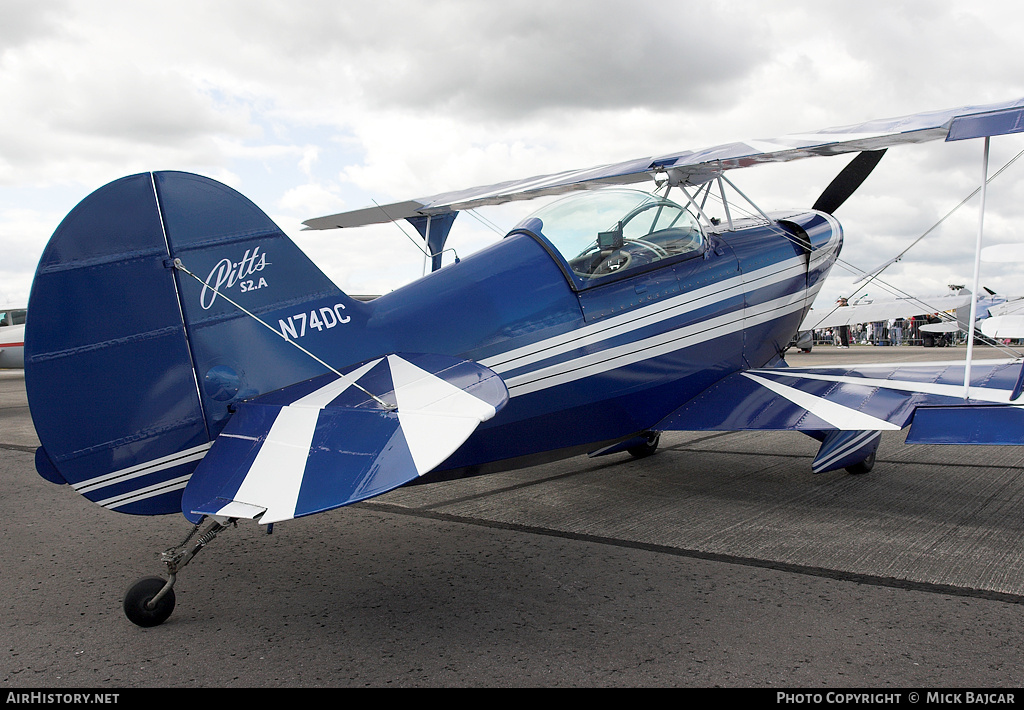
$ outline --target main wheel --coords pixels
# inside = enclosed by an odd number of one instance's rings
[[[650,456],[656,453],[660,440],[660,432],[649,435],[648,440],[643,444],[627,449],[627,452],[635,458],[642,458]]]
[[[149,627],[156,626],[164,622],[171,614],[175,605],[175,598],[173,589],[169,590],[157,603],[153,608],[149,608],[149,603],[166,584],[166,580],[157,576],[141,578],[131,586],[126,593],[123,604],[125,613],[129,620],[140,627]]]
[[[851,466],[845,468],[846,472],[857,475],[865,474],[871,471],[875,462],[876,452],[872,452],[869,456],[862,461]]]

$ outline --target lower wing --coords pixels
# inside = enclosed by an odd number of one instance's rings
[[[984,360],[971,363],[970,386],[965,388],[965,362],[848,365],[801,368],[777,367],[746,370],[728,376],[670,414],[654,429],[687,431],[712,430],[794,430],[804,432],[824,441],[812,469],[819,472],[847,466],[850,461],[874,452],[882,431],[909,428],[907,443],[960,444],[1024,444],[1024,401],[1019,400],[1024,382],[1024,368],[1021,360]]]

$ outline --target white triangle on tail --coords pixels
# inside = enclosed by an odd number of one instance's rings
[[[395,355],[389,355],[388,362],[390,367],[401,427],[418,473],[422,475],[432,470],[446,459],[464,443],[480,423],[493,417],[497,411],[492,405]]]

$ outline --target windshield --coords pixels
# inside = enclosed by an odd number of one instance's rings
[[[576,194],[548,205],[521,222],[516,228],[531,231],[544,237],[565,258],[576,277],[584,284],[631,269],[642,267],[669,257],[701,253],[703,243],[703,234],[698,222],[691,213],[670,200],[636,190],[607,189]]]

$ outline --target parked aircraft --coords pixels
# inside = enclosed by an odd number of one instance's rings
[[[979,322],[980,329],[986,336],[995,340],[1011,339],[1011,340],[1024,338],[1024,300],[1018,299],[993,306],[988,309],[989,316]]]
[[[24,337],[26,309],[22,308],[2,308],[0,312],[0,369],[9,368],[24,368]]]
[[[953,311],[969,306],[972,297],[970,292],[921,297],[911,297],[868,300],[840,306],[839,304],[811,309],[799,328],[803,331],[872,322],[887,321],[898,318],[908,318],[918,315]],[[956,318],[950,318],[955,324]]]
[[[983,326],[991,311],[995,311],[1008,300],[987,289],[976,300],[967,288],[958,288],[954,293],[926,296],[906,296],[897,298],[859,299],[849,304],[845,298],[830,306],[811,309],[800,326],[796,343],[803,351],[811,350],[810,337],[813,331],[853,326],[859,324],[900,322],[901,338],[910,338],[910,319],[922,319],[917,326],[917,335],[922,335],[925,346],[946,344],[937,336],[933,339],[932,334],[967,332],[972,301],[976,301],[976,317],[978,324]],[[885,342],[893,342],[888,336]]]
[[[369,302],[351,298],[330,281],[268,217],[238,192],[205,177],[179,172],[142,173],[111,182],[84,199],[60,224],[40,259],[32,290],[26,336],[26,388],[41,446],[35,455],[38,473],[111,510],[144,516],[181,512],[195,527],[187,542],[164,555],[167,577],[144,577],[125,595],[124,611],[134,623],[148,627],[166,621],[174,606],[173,584],[182,567],[228,525],[243,518],[267,525],[336,508],[406,485],[474,475],[577,454],[650,456],[665,430],[799,430],[822,442],[811,471],[870,471],[882,431],[911,427],[909,441],[956,443],[1021,443],[1021,361],[830,368],[788,368],[783,355],[839,254],[844,234],[834,214],[891,145],[991,136],[1023,130],[1024,101],[932,112],[774,139],[737,143],[481,187],[313,219],[306,225],[315,230],[403,219],[415,225],[433,255],[439,254],[458,210],[545,195],[563,195],[514,227],[503,240],[431,273]],[[799,209],[711,219],[702,206],[713,191],[745,197],[725,174],[749,165],[844,153],[858,153],[810,209]],[[92,318],[99,307],[117,317]]]
[[[987,317],[978,324],[985,336],[995,340],[1014,339],[1024,339],[1024,297],[1017,296],[1004,298],[994,302],[987,307]],[[981,250],[981,260],[998,263],[1017,263],[1024,262],[1024,244],[1020,243],[992,245]]]

